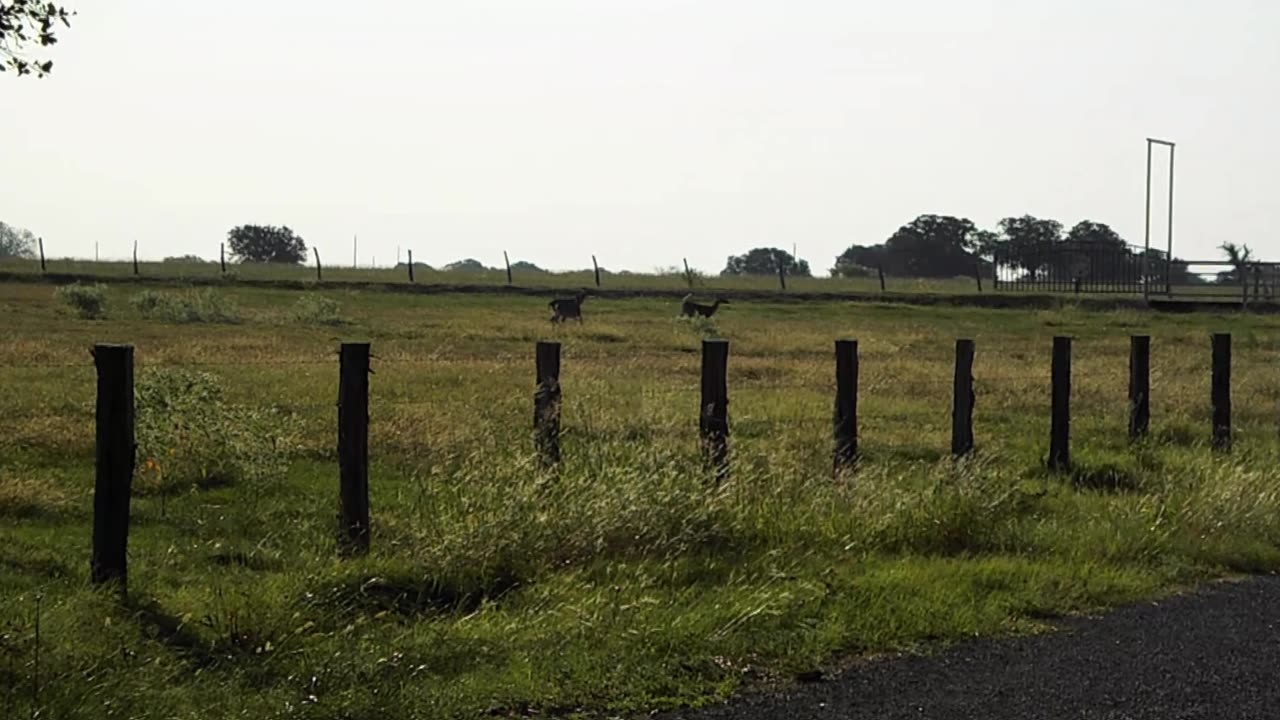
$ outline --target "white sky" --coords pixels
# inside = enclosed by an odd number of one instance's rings
[[[1084,217],[1111,224],[1132,243],[1142,244],[1145,137],[1177,140],[1176,253],[1207,260],[1223,240],[1247,241],[1266,259],[1280,259],[1274,216],[1280,201],[1280,157],[1274,129],[1280,119],[1280,4],[1269,0],[771,0],[358,0],[68,0],[80,13],[53,52],[55,75],[42,81],[0,75],[0,219],[43,235],[51,255],[127,257],[136,238],[145,257],[192,253],[212,258],[230,226],[245,223],[289,224],[329,263],[350,263],[352,234],[359,233],[361,262],[391,263],[399,245],[432,265],[470,256],[499,265],[503,251],[554,269],[589,267],[593,252],[607,268],[645,270],[681,262],[718,272],[727,256],[760,245],[793,246],[820,271],[851,243],[875,244],[920,213],[957,214],[989,227],[1004,216],[1030,213],[1072,224]],[[1155,234],[1163,245],[1164,161],[1157,163]]]

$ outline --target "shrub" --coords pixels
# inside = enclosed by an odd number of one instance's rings
[[[234,303],[212,288],[206,288],[183,293],[166,293],[147,290],[135,295],[131,300],[131,304],[144,318],[179,323],[214,323],[233,324],[241,322],[240,313]]]
[[[266,480],[286,472],[288,454],[297,444],[296,418],[270,409],[232,405],[223,400],[220,379],[211,374],[174,368],[155,368],[143,372],[135,389],[138,454],[137,473],[145,488],[167,490],[191,485],[206,486]]]
[[[106,317],[106,286],[99,284],[88,286],[77,284],[59,287],[55,293],[57,297],[77,311],[80,317],[88,319],[96,319]]]
[[[319,294],[308,294],[301,297],[295,305],[291,318],[300,323],[335,326],[345,323],[339,314],[340,306],[337,301]]]

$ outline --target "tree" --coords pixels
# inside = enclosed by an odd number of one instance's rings
[[[862,275],[880,268],[891,275],[914,277],[952,277],[971,274],[979,260],[977,252],[982,243],[989,243],[993,233],[978,230],[972,221],[963,218],[926,214],[901,227],[881,245],[869,246],[853,245],[836,258],[833,274],[848,276]]]
[[[187,254],[188,255],[176,256],[168,256],[163,259],[163,263],[182,264],[201,264],[213,261],[207,261],[197,255]]]
[[[1228,262],[1232,265],[1233,269],[1225,273],[1219,273],[1218,282],[1236,282],[1245,277],[1249,266],[1253,261],[1253,252],[1246,244],[1238,244],[1229,241],[1223,243],[1219,248],[1227,257]]]
[[[1127,244],[1122,237],[1107,224],[1085,220],[1078,223],[1067,233],[1066,240],[1070,242],[1087,243],[1127,250]]]
[[[232,229],[228,234],[228,244],[233,257],[241,262],[258,262],[298,264],[306,262],[307,248],[303,240],[286,226],[279,227],[273,226],[243,225]]]
[[[1062,240],[1062,224],[1054,220],[1037,218],[1029,215],[1005,218],[998,223],[1001,238],[998,246],[1010,264],[1020,267],[1035,279],[1037,275],[1048,270],[1047,265],[1052,257],[1052,246]]]
[[[59,22],[64,27],[70,27],[70,18],[74,13],[47,0],[0,0],[0,72],[11,70],[19,76],[35,73],[40,78],[52,71],[52,60],[39,61],[27,59],[23,53],[28,44],[46,48],[57,43],[56,30]]]
[[[489,269],[479,261],[471,258],[462,260],[447,264],[442,269],[447,272],[484,272]]]
[[[511,264],[512,271],[533,272],[538,273],[547,272],[530,261],[521,260]]]
[[[729,256],[725,269],[721,272],[721,276],[756,275],[767,275],[776,274],[780,264],[784,267],[787,275],[792,276],[810,277],[812,273],[806,260],[798,260],[784,250],[773,248],[756,248],[743,255]]]
[[[34,256],[37,241],[31,231],[13,226],[0,222],[0,258],[28,258]]]

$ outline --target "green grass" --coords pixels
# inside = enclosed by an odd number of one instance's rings
[[[1266,317],[935,308],[839,303],[734,303],[708,325],[677,320],[675,300],[591,298],[584,324],[552,328],[543,298],[493,295],[417,295],[325,289],[344,324],[298,321],[299,292],[221,287],[240,312],[240,324],[184,324],[144,319],[129,302],[137,287],[108,287],[106,320],[80,319],[43,284],[1,283],[0,291],[0,578],[0,691],[17,716],[42,716],[387,718],[582,713],[607,716],[713,702],[741,689],[787,683],[796,673],[886,651],[923,649],[976,636],[1041,630],[1047,619],[1159,595],[1212,577],[1280,569],[1280,442],[1276,433],[1280,321]],[[133,342],[140,379],[153,368],[184,368],[212,374],[230,406],[276,414],[291,430],[283,467],[230,482],[138,482],[133,504],[128,600],[87,586],[93,478],[93,342]],[[373,550],[366,559],[340,560],[336,546],[336,346],[343,340],[372,341],[371,427]],[[706,483],[697,452],[698,346],[708,333],[729,339],[733,474],[721,488]],[[832,342],[845,336],[860,339],[862,466],[840,483],[830,479]],[[542,473],[532,455],[533,344],[541,338],[563,342],[564,465],[556,474]],[[1046,473],[1050,339],[1063,333],[1076,337],[1072,475]],[[948,458],[952,350],[957,336],[977,340],[977,456],[957,465]],[[1209,452],[1209,333],[1234,333],[1236,450],[1227,457]],[[1134,448],[1126,442],[1127,336],[1153,335],[1153,437]]]

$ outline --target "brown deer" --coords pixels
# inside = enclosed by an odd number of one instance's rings
[[[712,317],[721,305],[725,305],[730,304],[729,300],[722,298],[717,298],[712,305],[705,305],[692,302],[692,293],[683,297],[681,314],[686,317],[691,317],[700,316],[708,318]]]
[[[584,290],[580,290],[572,298],[560,298],[550,301],[549,306],[552,310],[551,323],[563,322],[569,319],[577,319],[580,324],[583,320],[581,306],[587,295]]]

